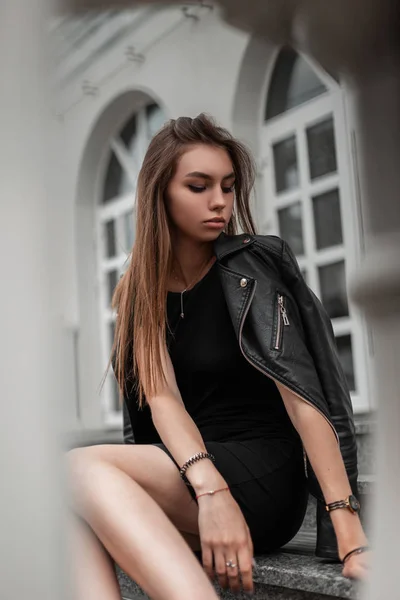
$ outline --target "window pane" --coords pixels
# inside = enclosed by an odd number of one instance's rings
[[[281,51],[277,60],[272,77],[268,98],[266,117],[267,120],[285,112],[290,109],[300,105],[326,92],[326,87],[306,61],[291,48],[286,48]]]
[[[111,410],[112,410],[117,412],[121,410],[121,408],[119,398],[119,391],[117,382],[113,372],[110,372],[109,378],[110,378],[111,401]]]
[[[165,121],[165,116],[163,111],[158,105],[154,104],[146,107],[147,125],[147,131],[149,142],[155,134],[160,130]]]
[[[131,144],[132,140],[136,135],[137,129],[137,118],[136,113],[124,126],[122,130],[119,135],[119,136],[124,143],[127,148],[129,148]]]
[[[134,212],[133,210],[123,215],[124,225],[124,234],[125,238],[124,242],[126,251],[127,253],[131,251],[134,241],[135,233]]]
[[[115,331],[115,323],[113,320],[110,324],[109,322],[109,349],[111,350],[114,341]]]
[[[343,240],[342,232],[341,213],[340,206],[339,191],[336,189],[314,197],[313,200],[314,225],[315,229],[316,245],[317,249],[323,249],[332,246],[342,244]]]
[[[276,191],[279,192],[291,189],[297,187],[299,183],[298,165],[297,160],[296,141],[294,136],[273,145],[274,168],[275,174],[275,181]]]
[[[351,336],[349,335],[344,335],[336,338],[337,347],[340,360],[342,367],[346,376],[348,386],[350,391],[354,391],[356,390],[354,369],[352,347]]]
[[[335,143],[333,118],[331,118],[307,129],[307,135],[309,160],[310,178],[314,179],[337,171],[336,150]]]
[[[302,210],[301,203],[298,202],[289,207],[278,211],[279,226],[280,236],[288,243],[295,254],[298,255],[304,254],[304,249],[302,227]]]
[[[106,173],[102,201],[102,203],[107,203],[113,200],[118,196],[121,185],[123,172],[120,164],[114,153],[112,151]]]
[[[349,312],[348,307],[347,295],[345,277],[345,267],[344,261],[318,268],[319,273],[321,296],[321,300],[328,314],[331,319],[341,317],[348,316]]]
[[[104,228],[105,226],[106,248],[106,258],[113,258],[116,254],[116,245],[115,224],[115,220],[111,220],[106,222]]]
[[[117,270],[113,270],[108,272],[107,277],[107,283],[108,303],[110,304],[111,302],[114,290],[118,282],[118,272]]]

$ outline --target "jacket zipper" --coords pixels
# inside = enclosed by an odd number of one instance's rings
[[[249,299],[241,320],[239,330],[239,346],[242,354],[247,361],[255,368],[266,376],[274,380],[274,378],[256,364],[250,360],[244,352],[242,344],[242,334],[243,326],[255,294],[257,283],[255,280],[254,286]],[[321,416],[325,419],[332,429],[336,438],[338,445],[339,443],[339,438],[338,434],[336,430],[332,424],[322,411],[309,401],[304,398],[295,391],[286,385],[282,383],[278,380],[277,381],[285,388],[289,391],[294,394],[300,399],[309,405],[322,415]],[[307,458],[306,453],[303,446],[303,450],[304,468],[306,477],[308,477],[307,462]]]
[[[284,302],[284,297],[278,293],[277,312],[277,331],[276,340],[274,348],[276,350],[280,350],[282,341],[283,326],[288,326],[290,324]]]

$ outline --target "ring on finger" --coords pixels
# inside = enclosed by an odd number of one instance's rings
[[[233,560],[229,560],[226,562],[226,566],[229,568],[233,568],[232,569],[237,567],[237,565]]]

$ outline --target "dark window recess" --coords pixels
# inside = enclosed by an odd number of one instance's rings
[[[266,110],[265,120],[269,120],[326,92],[326,87],[314,71],[304,59],[291,48],[284,48],[280,53],[276,62],[270,85]]]
[[[348,386],[350,391],[355,391],[356,387],[353,358],[352,345],[351,335],[344,335],[336,337],[336,342],[340,361],[345,374]]]
[[[105,204],[111,201],[118,196],[121,186],[123,175],[122,168],[117,158],[113,152],[111,152],[110,158],[106,172],[105,180],[104,184],[103,191],[102,203]]]

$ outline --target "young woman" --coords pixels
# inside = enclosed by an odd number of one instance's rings
[[[305,513],[309,487],[319,499],[317,555],[343,559],[345,576],[363,577],[366,567],[366,538],[359,520],[356,493],[357,468],[354,429],[350,399],[337,355],[330,323],[318,300],[307,287],[287,243],[273,236],[256,236],[249,206],[254,177],[253,161],[244,146],[205,116],[170,120],[150,143],[138,180],[136,211],[136,239],[128,270],[120,280],[113,300],[118,313],[113,354],[114,369],[123,395],[128,418],[126,441],[136,443],[123,446],[100,446],[75,450],[70,455],[77,534],[81,540],[81,598],[120,598],[110,556],[155,599],[216,598],[215,593],[189,548],[201,552],[202,565],[210,578],[217,576],[222,587],[252,591],[252,553],[273,551],[288,542],[300,528]],[[238,226],[246,233],[236,235]]]

